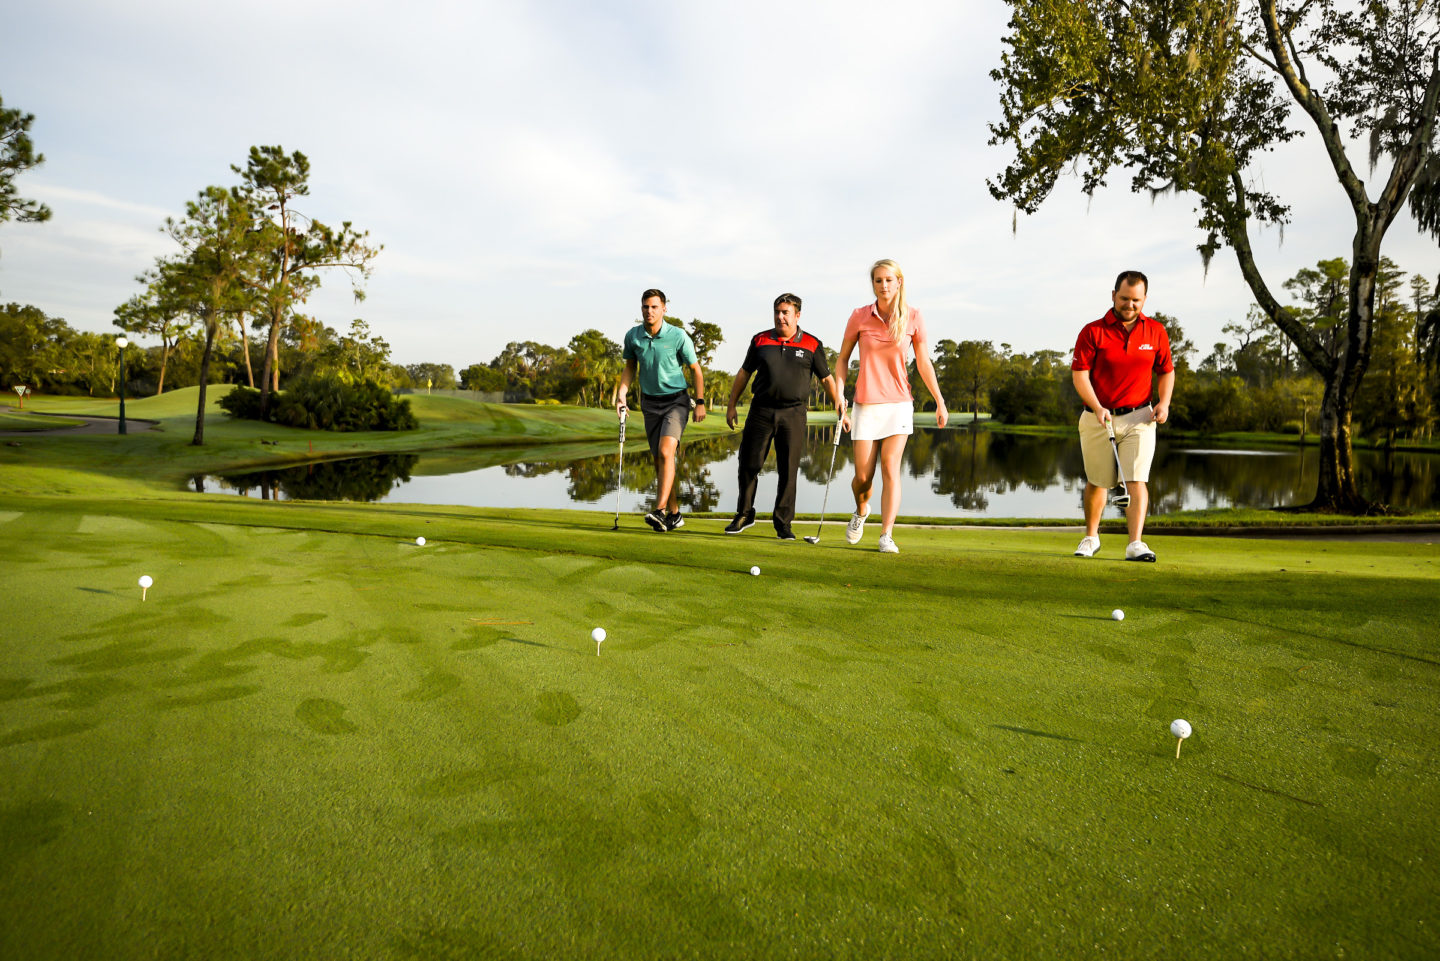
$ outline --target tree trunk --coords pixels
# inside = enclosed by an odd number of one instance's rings
[[[1355,481],[1351,441],[1351,405],[1348,399],[1342,398],[1339,377],[1332,377],[1327,380],[1320,411],[1317,431],[1319,442],[1319,463],[1316,496],[1303,510],[1353,514],[1362,514],[1370,511],[1371,505],[1360,496]]]
[[[172,348],[168,346],[165,340],[162,336],[162,361],[157,388],[157,395],[162,394],[168,360]]]
[[[260,411],[262,420],[268,420],[273,391],[278,390],[278,342],[283,308],[276,308],[271,319],[261,378],[261,398]]]
[[[248,386],[253,389],[256,385],[250,356],[248,336],[245,327],[244,316],[242,315],[236,318],[237,327],[239,332],[247,377]]]
[[[192,446],[203,446],[204,440],[205,410],[209,371],[212,350],[218,327],[218,320],[207,318],[205,322],[205,341],[199,370],[198,401],[196,423]]]

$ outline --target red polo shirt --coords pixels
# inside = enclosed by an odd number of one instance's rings
[[[1100,404],[1107,409],[1143,406],[1150,403],[1153,384],[1152,373],[1168,373],[1174,370],[1168,335],[1162,325],[1142,313],[1129,331],[1112,309],[1102,318],[1086,325],[1079,334],[1072,358],[1071,371],[1089,371],[1092,385]]]

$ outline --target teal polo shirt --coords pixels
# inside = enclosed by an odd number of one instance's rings
[[[655,396],[679,393],[688,390],[683,371],[686,366],[696,363],[698,358],[690,335],[680,327],[664,322],[658,335],[650,337],[643,323],[630,329],[625,336],[622,356],[625,361],[636,360],[640,390],[646,395]]]

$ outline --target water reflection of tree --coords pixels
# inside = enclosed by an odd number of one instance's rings
[[[928,463],[911,463],[914,476],[934,476],[932,488],[936,493],[947,494],[958,509],[983,512],[989,505],[989,495],[1012,492],[1022,488],[1038,491],[1064,486],[1082,471],[1077,444],[1061,438],[1039,438],[979,430],[937,432],[928,444],[915,444],[916,456],[928,452]]]
[[[1046,437],[981,430],[936,430],[922,427],[908,442],[903,470],[912,478],[931,478],[931,488],[962,512],[994,511],[997,497],[1021,490],[1068,492],[1051,516],[1079,515],[1085,473],[1076,437]],[[1158,514],[1199,507],[1269,507],[1306,502],[1316,485],[1318,452],[1314,447],[1261,454],[1242,451],[1188,452],[1160,440],[1150,479],[1151,511]],[[419,474],[447,474],[499,466],[511,477],[528,478],[564,472],[570,504],[593,504],[615,496],[616,447],[588,444],[496,450],[434,452],[418,463]],[[257,474],[227,475],[221,481],[252,496],[365,500],[381,499],[417,468],[414,454],[326,462]],[[1440,457],[1430,454],[1390,453],[1356,450],[1358,480],[1369,497],[1401,509],[1429,509],[1440,503]],[[686,440],[680,448],[678,495],[686,511],[728,510],[734,505],[721,499],[733,496],[738,433]],[[799,474],[812,485],[823,486],[828,479],[832,449],[836,456],[831,506],[842,500],[853,470],[853,447],[847,436],[833,449],[833,425],[810,427]],[[655,470],[643,440],[626,445],[623,488],[641,495],[627,510],[649,503],[655,491]],[[761,477],[772,477],[776,467],[773,451]]]
[[[721,436],[681,442],[678,452],[676,483],[678,497],[683,509],[693,511],[713,511],[720,504],[721,491],[710,475],[709,464],[727,459],[734,451],[735,439]],[[567,494],[577,503],[594,503],[615,492],[617,453],[608,456],[587,458],[568,462],[528,461],[506,465],[503,469],[508,476],[527,478],[562,472],[568,479]],[[627,445],[624,461],[623,487],[653,494],[657,483],[656,471],[647,446]]]
[[[276,499],[280,494],[289,499],[312,500],[345,500],[367,502],[383,499],[397,486],[409,481],[419,455],[412,454],[387,454],[370,457],[318,462],[284,469],[219,476],[221,482],[247,496],[255,489],[263,499]],[[202,484],[197,479],[197,490]]]
[[[1305,503],[1313,497],[1318,475],[1318,450],[1311,448],[1263,453],[1212,451],[1194,455],[1183,450],[1167,451],[1163,444],[1157,451],[1157,465],[1152,474],[1152,487],[1175,491],[1157,506],[1157,512],[1184,509],[1187,498],[1193,509],[1195,499],[1202,499],[1204,507],[1251,506],[1261,508]],[[1355,451],[1357,479],[1362,490],[1374,501],[1409,510],[1434,508],[1440,495],[1440,458],[1428,455],[1387,454],[1379,451]]]

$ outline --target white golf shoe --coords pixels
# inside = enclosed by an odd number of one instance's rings
[[[859,542],[862,536],[865,523],[868,517],[868,511],[865,515],[857,514],[853,514],[847,526],[845,536],[847,543],[854,545]]]
[[[898,548],[890,534],[885,533],[880,536],[878,544],[878,551],[885,553],[899,553]]]
[[[1125,553],[1125,560],[1129,561],[1150,562],[1156,562],[1156,556],[1143,541],[1137,540],[1128,544]]]
[[[1074,556],[1085,557],[1091,557],[1099,551],[1100,547],[1100,541],[1098,536],[1087,535],[1081,541],[1074,552]]]

